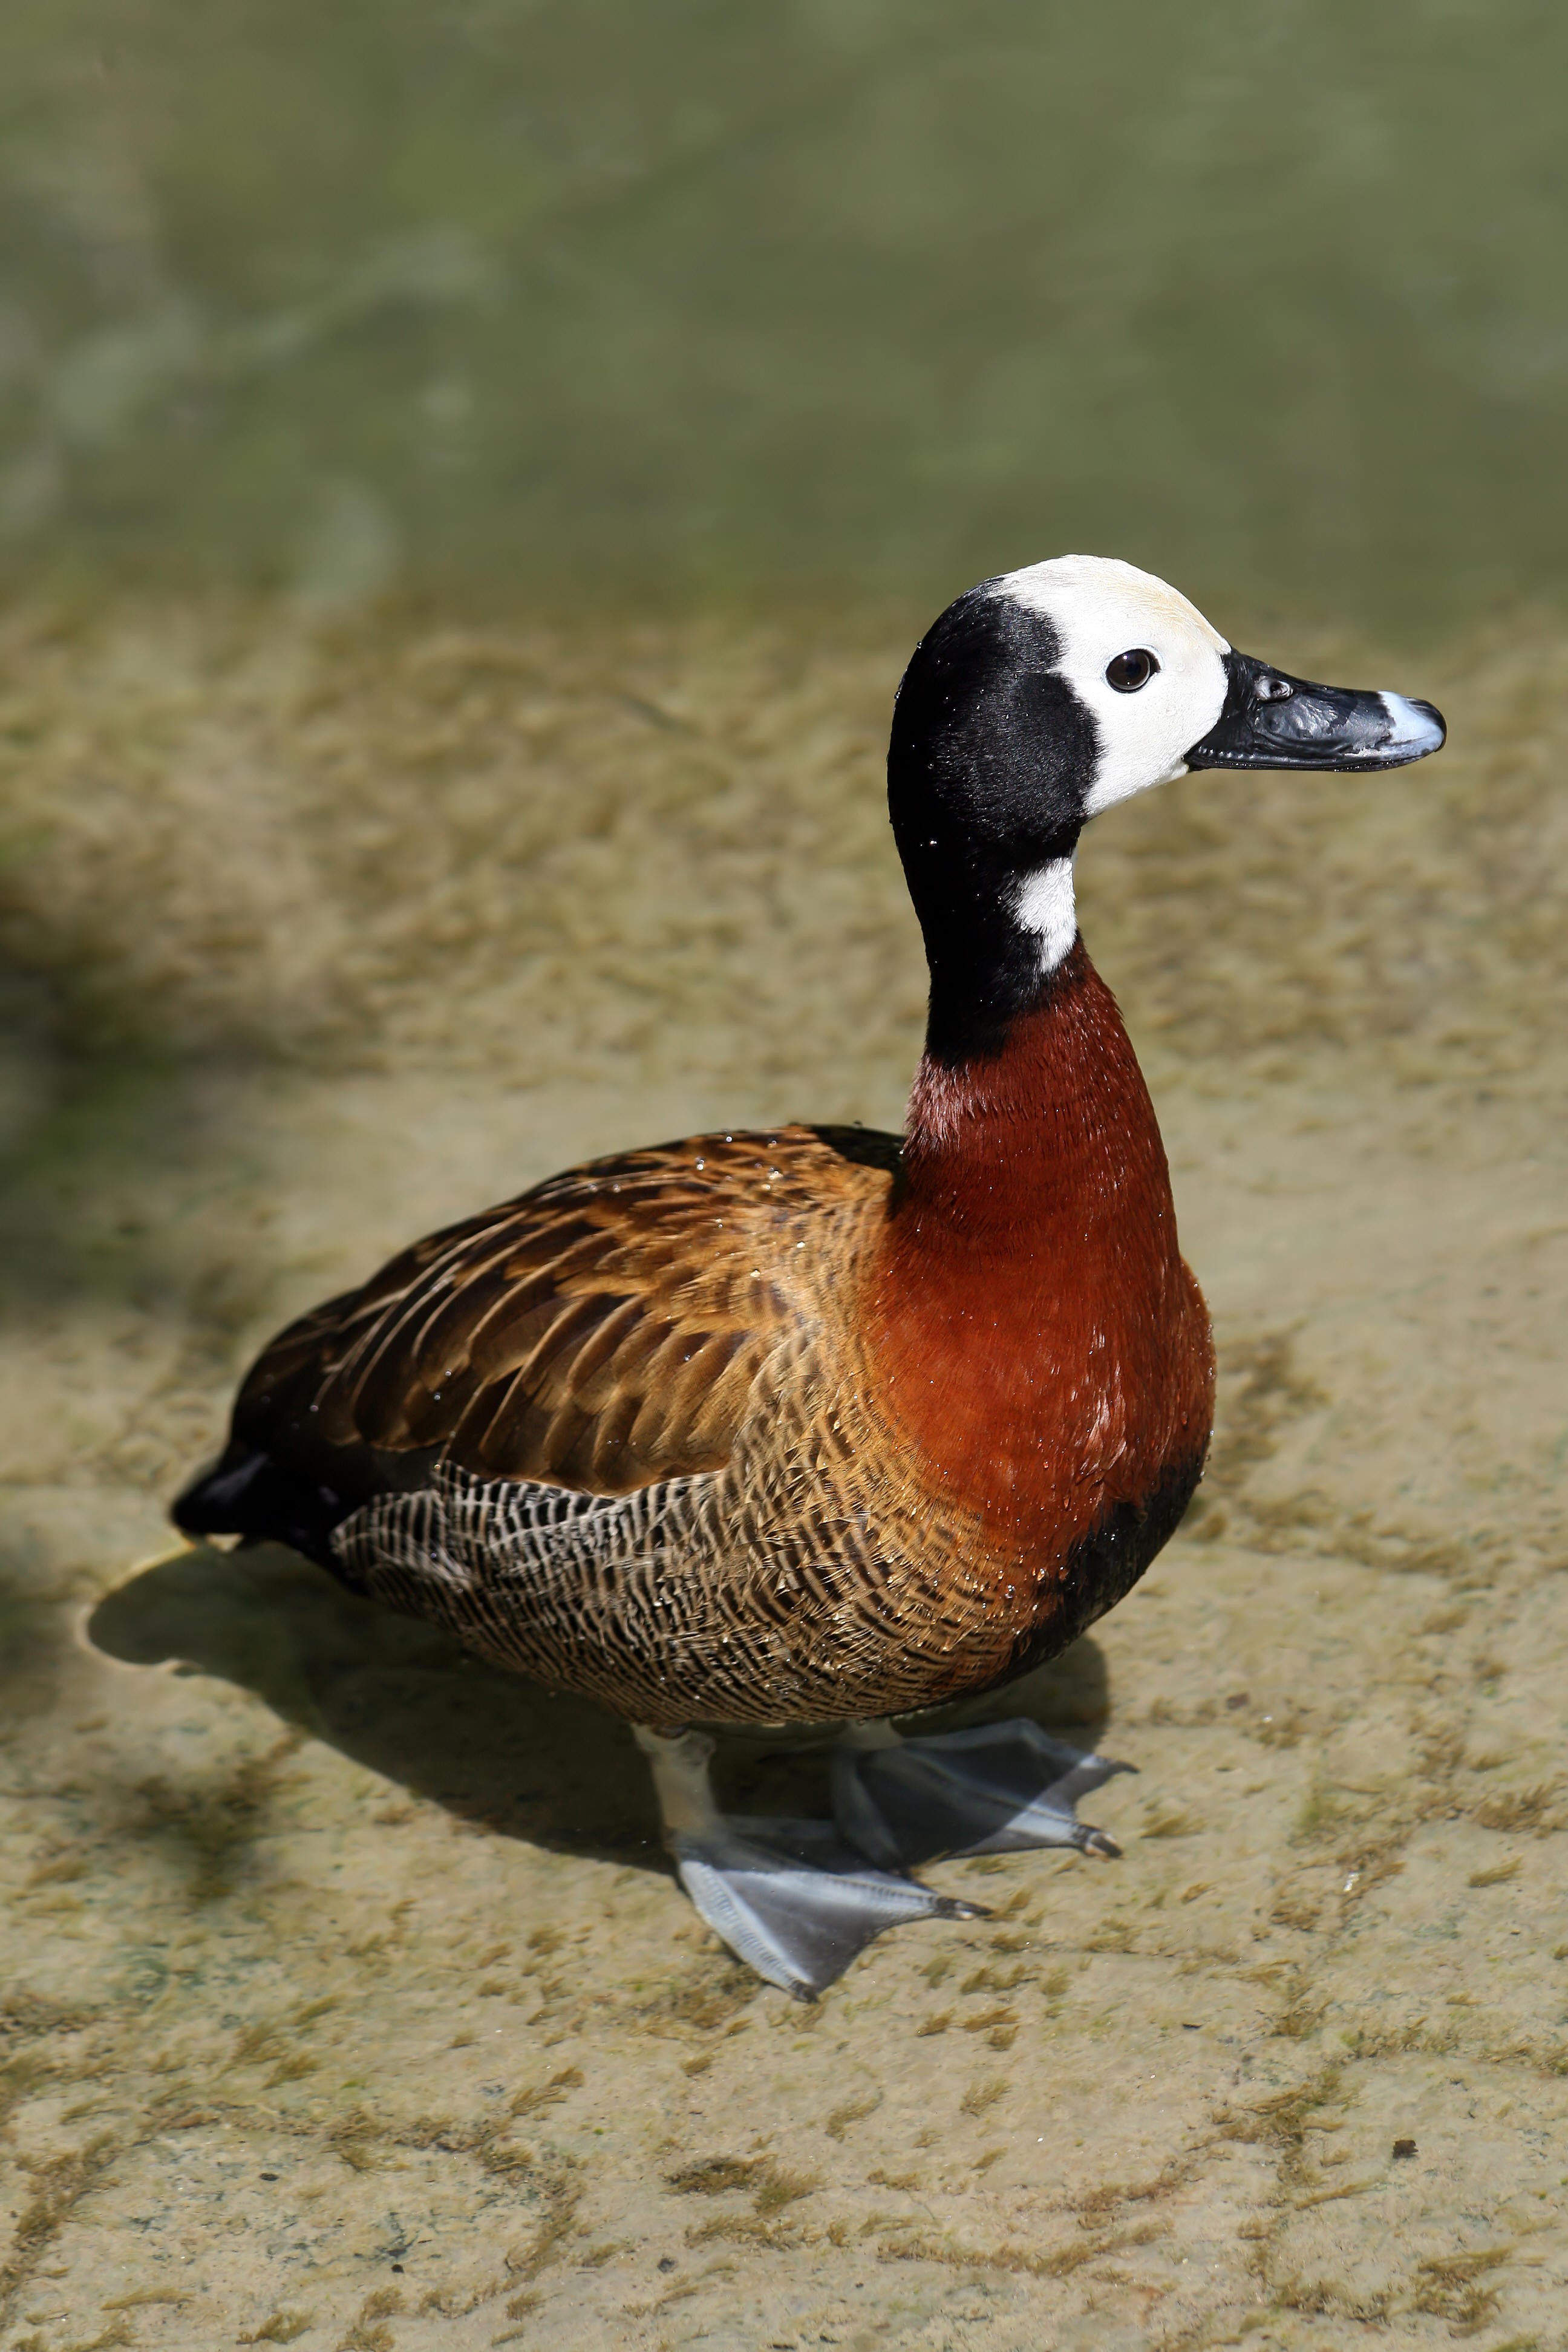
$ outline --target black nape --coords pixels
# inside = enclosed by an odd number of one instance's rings
[[[1000,1051],[1014,1018],[1038,1001],[1050,982],[1041,974],[1039,938],[1017,923],[1014,901],[1022,879],[1075,849],[1100,748],[1096,720],[1058,671],[1062,642],[1048,618],[1001,593],[988,581],[949,606],[918,646],[898,690],[889,756],[889,813],[924,940],[931,980],[926,1051],[949,1068]]]

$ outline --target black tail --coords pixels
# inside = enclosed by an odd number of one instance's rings
[[[268,1455],[237,1437],[216,1465],[195,1479],[174,1502],[171,1515],[176,1526],[188,1536],[233,1534],[253,1540],[274,1540],[288,1545],[337,1574],[342,1572],[330,1543],[332,1530],[354,1507],[334,1491],[297,1472],[278,1467]]]

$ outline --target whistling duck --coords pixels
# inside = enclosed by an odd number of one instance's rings
[[[1073,864],[1084,823],[1129,796],[1198,768],[1392,769],[1438,749],[1446,728],[1429,703],[1305,683],[1236,651],[1180,593],[1127,563],[1068,555],[987,581],[953,602],[919,644],[897,694],[889,764],[889,814],[931,966],[930,1022],[903,1136],[810,1124],[688,1139],[580,1166],[416,1244],[275,1339],[242,1384],[227,1452],[174,1506],[182,1529],[287,1542],[373,1600],[436,1621],[484,1657],[594,1698],[631,1722],[650,1761],[678,1873],[704,1918],[766,1979],[810,1998],[889,1924],[973,1913],[909,1875],[921,1859],[1039,1845],[1117,1850],[1076,1818],[1075,1801],[1120,1767],[1058,1745],[1026,1720],[900,1739],[886,1720],[991,1687],[1060,1651],[1125,1595],[1176,1527],[1201,1475],[1211,1430],[1215,1359],[1203,1297],[1179,1254],[1165,1156],[1149,1096],[1115,1004],[1078,937]],[[837,1725],[833,1825],[721,1815],[700,1723]]]

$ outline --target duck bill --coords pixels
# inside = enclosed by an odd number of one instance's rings
[[[1184,755],[1187,769],[1303,769],[1337,772],[1391,769],[1412,763],[1442,748],[1447,725],[1434,705],[1386,691],[1338,688],[1296,678],[1233,650],[1224,657],[1228,679],[1226,697],[1216,725]]]

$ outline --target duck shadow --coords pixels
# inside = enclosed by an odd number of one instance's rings
[[[93,1608],[84,1630],[96,1650],[123,1664],[211,1675],[255,1694],[279,1717],[406,1790],[489,1832],[552,1850],[668,1873],[649,1777],[627,1727],[597,1706],[475,1659],[438,1629],[363,1601],[297,1554],[269,1543],[228,1551],[200,1544],[142,1569]],[[728,1810],[827,1816],[829,1728],[795,1732],[719,1731],[715,1789]],[[1110,1708],[1104,1653],[1084,1639],[1060,1657],[997,1692],[921,1717],[922,1730],[1024,1715],[1079,1746],[1094,1747]]]

